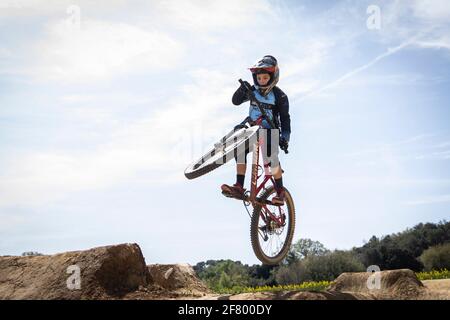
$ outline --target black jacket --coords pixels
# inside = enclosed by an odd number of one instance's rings
[[[272,89],[275,96],[275,107],[273,111],[274,120],[276,125],[281,129],[281,133],[284,138],[289,141],[290,137],[291,129],[290,123],[289,104],[288,98],[286,94],[279,88],[276,86]],[[240,86],[233,95],[232,100],[233,105],[239,105],[249,100],[247,97],[245,90]],[[253,91],[255,88],[253,85],[252,87]]]

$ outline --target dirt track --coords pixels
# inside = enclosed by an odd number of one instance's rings
[[[291,291],[276,292],[246,293],[234,295],[214,295],[196,276],[192,268],[187,264],[164,265],[147,265],[138,244],[122,244],[114,246],[101,247],[83,251],[68,252],[49,256],[17,257],[10,256],[0,257],[0,299],[198,299],[221,300],[321,300],[388,299],[443,299],[450,300],[450,280],[435,280],[420,282],[412,271],[405,269],[401,270],[381,271],[379,285],[373,289],[368,288],[369,273],[345,273],[339,276],[327,290],[321,292]],[[80,288],[69,288],[68,283],[73,274],[67,270],[72,266],[79,267]]]
[[[440,280],[429,280],[422,282],[419,281],[411,270],[404,269],[402,270],[391,270],[381,272],[381,287],[378,289],[367,289],[367,279],[370,274],[364,273],[345,273],[338,277],[332,285],[324,291],[320,292],[311,292],[287,291],[277,292],[247,293],[235,295],[209,295],[202,298],[205,299],[236,300],[377,300],[381,299],[410,300],[450,300],[450,279]]]

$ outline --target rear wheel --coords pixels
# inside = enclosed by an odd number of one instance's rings
[[[283,206],[265,205],[258,205],[254,207],[251,224],[251,241],[254,252],[256,256],[263,264],[270,265],[275,265],[280,263],[286,256],[290,248],[294,234],[295,224],[295,209],[293,199],[288,190],[285,188],[285,203]],[[264,191],[260,197],[263,200],[269,200],[277,194],[273,186]]]
[[[255,138],[259,128],[256,124],[255,126],[247,127],[232,131],[221,139],[220,139],[218,143],[214,144],[214,148],[212,149],[199,159],[191,163],[185,170],[184,174],[189,179],[193,179],[201,176],[219,167],[234,158],[234,154],[238,156],[245,151],[245,147],[251,152],[253,147],[252,139]]]

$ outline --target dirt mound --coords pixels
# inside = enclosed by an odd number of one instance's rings
[[[374,273],[363,272],[359,273],[344,273],[339,276],[328,289],[328,291],[345,292],[356,292],[358,293],[372,295],[379,298],[388,298],[390,297],[399,299],[404,298],[413,298],[417,297],[424,292],[424,285],[419,281],[414,272],[408,269],[396,270],[382,271],[376,274]],[[379,276],[379,281],[375,279]]]
[[[175,264],[167,265],[155,264],[147,266],[140,248],[137,244],[120,244],[120,245],[100,247],[88,250],[62,253],[53,255],[17,257],[10,256],[0,257],[0,299],[182,299],[241,300],[332,300],[365,299],[450,299],[450,282],[441,280],[438,284],[435,279],[427,282],[425,287],[411,270],[401,270],[383,271],[378,274],[379,281],[369,281],[374,274],[368,273],[345,273],[339,276],[327,290],[319,292],[292,291],[248,293],[229,295],[213,294],[197,276],[192,267],[186,264]]]
[[[136,290],[141,286],[145,286],[149,283],[150,277],[140,247],[136,244],[122,244],[120,245],[100,247],[84,251],[69,252],[52,255],[17,257],[8,256],[0,258],[0,299],[106,299],[112,297],[119,297]]]
[[[168,299],[173,299],[185,297],[201,297],[211,293],[208,288],[198,279],[191,265],[185,264],[162,265],[158,264],[147,266],[140,248],[137,244],[122,244],[111,246],[100,247],[82,251],[76,251],[52,255],[19,257],[15,256],[8,256],[0,257],[0,299]]]
[[[151,277],[152,284],[157,285],[168,291],[175,292],[187,295],[203,295],[210,292],[206,285],[198,278],[193,268],[188,264],[175,264],[167,265],[155,264],[153,265],[148,265],[148,270]]]
[[[424,286],[418,279],[413,271],[406,269],[383,271],[377,274],[379,281],[375,280],[374,274],[365,272],[357,273],[343,273],[324,291],[319,292],[307,291],[292,291],[270,292],[245,293],[234,295],[217,295],[213,297],[205,297],[207,298],[223,300],[362,300],[385,299],[450,299],[450,293],[448,289],[450,284],[442,280],[438,283],[434,280]]]

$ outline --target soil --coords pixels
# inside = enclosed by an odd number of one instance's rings
[[[404,300],[431,299],[450,300],[450,279],[419,281],[413,271],[407,269],[382,271],[378,274],[363,273],[342,273],[325,291],[291,291],[248,293],[229,295],[213,294],[196,275],[192,267],[187,264],[173,264],[169,265],[155,264],[147,265],[138,244],[120,244],[116,245],[94,248],[88,250],[68,252],[52,255],[17,257],[19,256],[0,256],[0,299],[62,299],[76,300],[80,299],[99,300],[120,299],[135,300],[196,299],[219,300],[335,300],[400,299]]]

